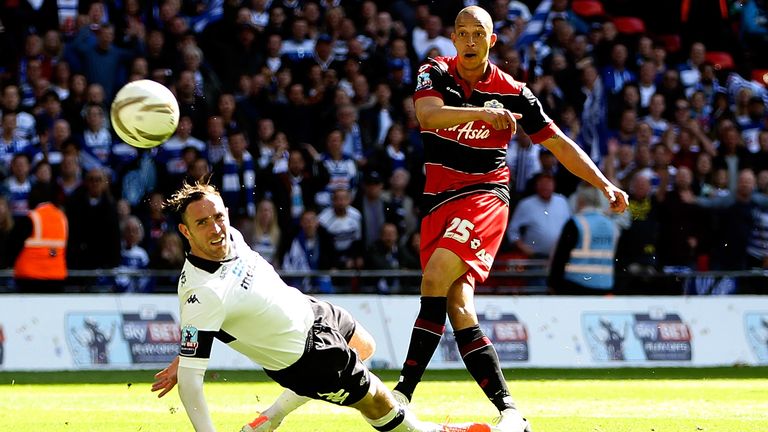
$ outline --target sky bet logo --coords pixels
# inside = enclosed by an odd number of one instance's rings
[[[691,336],[689,328],[677,314],[668,314],[660,319],[654,319],[648,314],[635,314],[636,323],[633,331],[637,338],[641,340],[648,360],[654,360],[691,361]]]
[[[690,361],[692,357],[690,329],[677,313],[665,313],[586,313],[582,315],[582,328],[594,361]]]

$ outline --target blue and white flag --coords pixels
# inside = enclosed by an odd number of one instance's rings
[[[552,0],[542,0],[538,7],[536,9],[533,16],[526,26],[523,32],[518,39],[515,47],[519,50],[527,47],[546,36],[549,31],[546,25],[548,16],[551,10]]]
[[[208,24],[215,22],[221,19],[224,14],[223,6],[224,4],[224,0],[210,0],[204,12],[197,16],[190,18],[189,23],[190,27],[194,30],[195,33],[199,33],[203,31]]]
[[[732,71],[728,76],[726,82],[726,87],[730,101],[734,101],[738,93],[742,88],[746,88],[750,90],[752,95],[763,99],[764,103],[768,106],[768,92],[764,86],[759,82],[747,80],[740,75]]]

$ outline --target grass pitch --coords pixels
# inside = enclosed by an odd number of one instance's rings
[[[768,432],[768,367],[756,368],[551,370],[547,369],[523,369],[506,371],[507,379],[522,411],[528,416],[537,432]],[[0,431],[24,432],[55,431],[164,431],[192,431],[175,390],[163,399],[158,399],[149,390],[154,371],[100,372],[21,373],[17,372],[0,372]],[[497,413],[465,371],[429,371],[416,393],[413,409],[420,418],[435,421],[490,421]],[[282,390],[259,372],[208,372],[205,387],[210,410],[219,431],[236,431],[259,410],[265,408]],[[354,410],[312,401],[288,417],[279,430],[283,432],[373,431]],[[395,371],[378,372],[391,389],[396,377]]]

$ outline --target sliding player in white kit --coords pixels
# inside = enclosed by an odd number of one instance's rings
[[[157,397],[165,396],[178,382],[180,397],[190,420],[197,432],[215,431],[202,388],[214,337],[262,366],[266,374],[286,389],[274,404],[252,422],[242,427],[244,432],[267,432],[275,430],[286,415],[311,398],[358,409],[375,430],[401,432],[489,432],[501,430],[483,423],[444,425],[418,421],[408,408],[398,404],[383,383],[364,366],[359,357],[370,357],[374,348],[374,340],[346,311],[329,303],[312,298],[286,285],[272,267],[260,255],[249,248],[238,231],[230,226],[226,208],[219,194],[212,186],[198,182],[193,185],[185,184],[166,202],[166,208],[177,212],[181,218],[179,229],[189,242],[190,250],[180,276],[178,290],[181,309],[181,336],[180,355],[164,370],[157,374],[151,391],[161,391]]]

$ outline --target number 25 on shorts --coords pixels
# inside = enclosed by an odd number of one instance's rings
[[[473,230],[475,225],[468,220],[456,217],[452,219],[449,226],[444,233],[443,237],[453,239],[460,243],[466,243],[470,238],[470,230]]]

